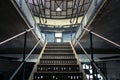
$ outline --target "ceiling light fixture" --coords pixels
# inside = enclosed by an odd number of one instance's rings
[[[55,10],[58,11],[62,11],[60,7],[59,7]]]

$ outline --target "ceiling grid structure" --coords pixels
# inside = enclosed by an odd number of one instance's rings
[[[47,28],[50,28],[49,32],[51,29],[53,33],[54,30],[54,33],[58,29],[60,30],[61,27],[63,31],[63,28],[65,32],[65,30],[68,31],[70,30],[67,28],[72,28],[71,29],[73,28],[69,26],[71,26],[78,25],[78,27],[80,22],[81,22],[83,16],[89,7],[90,3],[93,0],[27,0],[27,4],[29,5],[32,12],[35,18],[36,22],[42,30],[41,31]],[[73,32],[75,32],[74,30]],[[66,26],[67,24],[67,27]]]
[[[32,11],[33,11],[34,15],[39,17],[39,14],[41,14],[40,18],[41,16],[41,18],[54,19],[63,19],[70,18],[74,18],[77,16],[75,15],[82,16],[87,9],[89,5],[91,0],[74,0],[76,1],[72,0],[28,0],[28,2],[30,6]],[[39,12],[41,13],[36,13]],[[81,9],[82,7],[82,11]]]

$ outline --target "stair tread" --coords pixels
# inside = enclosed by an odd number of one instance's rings
[[[74,54],[71,52],[72,53],[68,52],[64,52],[60,51],[58,52],[44,52],[43,55],[46,54]]]
[[[45,53],[41,54],[44,55],[56,55],[54,56],[59,55],[69,55],[67,56],[71,55],[70,56],[75,54],[71,53],[73,54],[63,53],[65,54],[61,53],[63,54],[57,53],[59,54],[53,53],[49,53],[51,54],[47,53],[43,54]]]
[[[48,50],[73,50],[71,49],[45,49],[45,51]]]
[[[52,45],[56,46],[57,45],[66,46],[64,45],[69,45],[70,47],[70,44],[68,43],[63,42],[65,43],[47,43],[47,46]]]
[[[46,46],[46,48],[51,47],[70,47],[71,49],[71,46]]]
[[[50,64],[40,63],[37,65],[55,65],[55,64]],[[56,63],[56,65],[65,65],[65,64],[60,63],[58,64]],[[76,65],[73,63],[72,63],[70,64],[68,65]],[[68,64],[66,64],[67,66]],[[77,64],[78,64],[78,63],[77,62]]]
[[[78,64],[55,64],[58,65],[80,65]],[[40,65],[56,65],[54,64],[37,64]]]
[[[46,65],[45,66],[49,65],[47,66],[73,66],[74,65],[74,66],[78,65],[79,67],[79,64],[62,64],[63,65],[59,64],[50,64],[52,65],[44,64],[38,64],[40,66],[41,65],[42,66]]]
[[[57,72],[53,71],[37,71],[34,73],[49,73],[47,74],[52,73],[52,74],[54,73],[58,74],[57,73],[65,74],[68,73],[66,74],[71,73],[73,74],[78,73],[82,73],[79,71],[70,71],[72,72],[66,71]]]
[[[76,58],[68,59],[63,58],[59,59],[58,57],[58,59],[54,58],[55,59],[47,58],[49,59],[45,58],[41,58],[40,60],[61,60],[59,61],[64,60],[78,60]]]

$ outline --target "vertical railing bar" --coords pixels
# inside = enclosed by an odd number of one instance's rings
[[[95,74],[94,76],[95,72],[94,65],[93,66],[94,61],[94,57],[93,50],[93,42],[91,30],[90,30],[89,34],[90,38],[90,48],[91,60],[92,60],[91,63],[92,69],[93,73],[92,71],[93,79],[94,80],[95,80]]]
[[[89,56],[87,52],[83,47],[77,39],[76,41],[79,45],[89,60],[91,63],[92,61],[92,60]],[[100,70],[96,65],[94,61],[93,64],[97,71],[103,78],[105,80],[106,80],[105,76],[103,74]]]
[[[24,42],[23,55],[23,64],[24,62],[23,67],[23,78],[22,76],[23,80],[25,80],[25,63],[26,63],[25,59],[26,55],[26,51],[27,39],[27,30],[25,30]]]
[[[21,68],[24,64],[23,60],[22,63],[20,65],[10,78],[9,80],[13,80],[13,79]],[[39,43],[41,41],[39,40],[32,50],[30,52],[26,57],[24,60],[25,61],[29,58],[32,53]]]

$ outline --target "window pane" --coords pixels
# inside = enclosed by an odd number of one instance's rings
[[[62,37],[62,33],[55,33],[55,37]]]
[[[56,42],[61,42],[61,39],[56,39]]]

